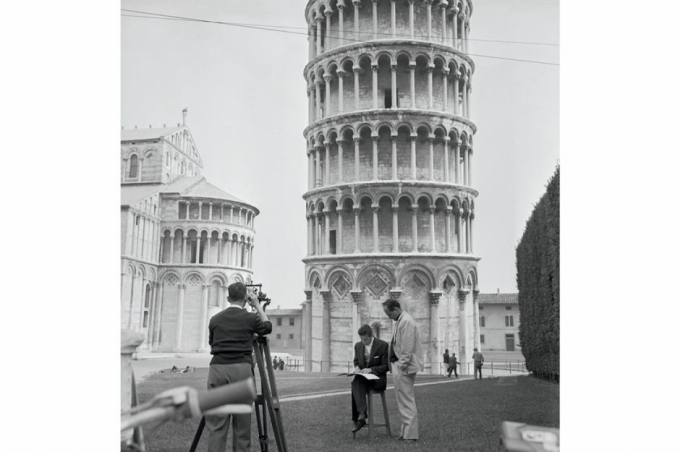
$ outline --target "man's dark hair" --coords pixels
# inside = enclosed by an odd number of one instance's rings
[[[228,287],[228,293],[230,298],[234,300],[241,300],[245,298],[247,293],[247,289],[244,283],[240,282],[235,282]]]
[[[371,337],[373,336],[373,332],[372,328],[369,325],[365,324],[359,328],[358,332],[359,336],[367,336]]]
[[[397,308],[401,309],[400,303],[396,300],[392,299],[388,299],[381,304],[384,306],[391,312],[395,310],[395,308]]]

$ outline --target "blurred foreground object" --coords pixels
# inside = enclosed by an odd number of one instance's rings
[[[559,452],[559,429],[546,427],[532,426],[527,424],[504,421],[501,426],[501,436],[500,443],[502,452]]]

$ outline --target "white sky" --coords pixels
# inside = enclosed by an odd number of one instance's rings
[[[306,252],[306,222],[302,198],[307,182],[306,148],[302,132],[307,124],[307,95],[302,70],[307,61],[308,46],[306,36],[211,24],[122,17],[121,21],[122,125],[126,128],[171,125],[181,122],[181,109],[189,107],[188,122],[206,167],[203,172],[209,181],[260,208],[261,214],[256,221],[255,280],[264,284],[264,291],[281,307],[297,307],[304,298],[304,256]],[[481,292],[516,291],[515,249],[534,204],[538,201],[559,159],[559,67],[473,56],[476,66],[472,81],[472,119],[478,125],[472,183],[480,193],[476,206],[475,252],[480,256],[479,271]],[[477,39],[559,44],[559,2],[547,0],[474,1],[469,50],[471,54],[559,63],[559,46],[473,41]],[[124,1],[121,8],[220,21],[298,27],[290,30],[305,34],[304,1]]]

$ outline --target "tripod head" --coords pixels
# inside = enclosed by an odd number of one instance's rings
[[[249,293],[251,293],[257,296],[261,306],[264,311],[266,311],[266,307],[271,303],[271,299],[267,297],[266,293],[262,292],[262,284],[246,284]]]

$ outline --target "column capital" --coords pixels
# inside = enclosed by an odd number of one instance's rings
[[[352,299],[355,303],[357,303],[361,300],[362,292],[361,290],[350,290],[350,292]]]
[[[435,215],[434,214],[436,210],[436,206],[429,206],[429,208],[428,209],[431,215]]]
[[[305,290],[304,292],[306,296],[306,301],[310,301],[311,303],[313,291],[311,290]]]
[[[360,214],[360,207],[355,206],[353,207],[353,211],[356,217],[357,216]]]
[[[392,213],[397,214],[398,214],[399,208],[398,204],[397,206],[392,205],[394,206],[391,206],[391,209]]]
[[[314,82],[315,87],[318,86],[319,86],[323,83],[322,80],[318,79],[315,79]]]
[[[392,72],[396,72],[397,70],[397,64],[395,63],[391,63],[390,66]]]
[[[346,7],[344,3],[339,3],[344,0],[338,0],[338,2],[336,6],[337,7],[339,11],[343,11],[345,8]]]
[[[457,293],[459,301],[461,302],[465,302],[468,294],[470,293],[469,289],[459,289]]]
[[[328,17],[330,17],[333,13],[333,9],[332,11],[329,7],[329,9],[325,10],[325,13],[324,14]]]
[[[331,211],[327,209],[324,209],[323,211],[323,215],[326,217],[328,217],[330,215]]]
[[[432,64],[431,64],[427,66],[427,72],[430,73],[430,74],[434,72],[435,66]]]
[[[328,74],[324,74],[323,77],[323,78],[326,83],[330,83],[331,79],[332,81],[332,76]]]
[[[456,6],[458,5],[454,5],[453,9],[452,10],[454,14],[454,15],[458,15],[459,11],[458,7]]]
[[[329,148],[333,145],[332,144],[331,142],[325,142],[323,146],[327,149],[331,149]]]
[[[336,74],[338,77],[339,78],[344,78],[345,72],[343,69],[338,69],[337,71],[336,69]]]
[[[414,216],[418,215],[417,214],[418,207],[417,204],[414,206],[412,206],[411,214]]]
[[[362,0],[352,0],[352,3],[356,6],[354,7],[359,7],[359,9],[362,5]]]
[[[457,70],[453,72],[453,75],[455,79],[460,80],[461,78],[461,73]]]
[[[429,300],[431,305],[438,305],[443,292],[439,291],[431,290],[429,293]]]
[[[445,211],[445,215],[448,216],[450,216],[451,215],[453,211],[453,207],[451,206],[447,206]]]
[[[445,136],[444,138],[443,136],[443,141],[447,144],[449,144],[451,142],[451,138],[449,136]]]
[[[379,135],[371,135],[371,138],[373,142],[379,142],[380,140],[380,139]]]
[[[361,72],[361,67],[359,66],[353,66],[352,69],[355,74],[357,74]]]
[[[401,296],[403,292],[403,290],[395,287],[395,288],[390,289],[389,292],[390,298],[394,299],[394,300],[398,301]]]
[[[373,205],[371,206],[373,213],[377,214],[380,210],[380,206],[378,205]]]
[[[408,66],[409,70],[414,71],[417,65],[416,62],[409,62]]]
[[[417,140],[418,136],[417,134],[412,134],[409,136],[409,140],[412,141],[413,141]]]
[[[372,63],[371,68],[374,73],[378,73],[378,66],[377,64],[373,64]]]
[[[424,0],[424,3],[429,6],[431,6],[434,2],[434,0]]]
[[[181,290],[184,290],[186,288],[186,284],[178,284],[178,288]]]
[[[442,8],[446,8],[448,5],[448,1],[446,0],[441,0],[441,3],[437,6],[441,6]]]
[[[390,135],[390,139],[393,143],[397,141],[398,139],[398,135]]]
[[[473,301],[476,302],[478,301],[478,296],[480,292],[478,289],[474,289],[473,292]]]
[[[344,144],[347,142],[345,140],[341,139],[336,139],[335,143],[340,147],[345,145]]]
[[[329,303],[332,299],[330,290],[322,290],[318,292],[321,294],[321,295],[323,299],[324,303]]]
[[[353,140],[355,144],[359,144],[361,142],[361,138],[359,137],[353,137]]]
[[[320,22],[319,23],[323,21],[323,17],[319,16],[318,16],[314,19],[316,22]]]
[[[415,0],[408,0],[408,2],[411,6],[412,5],[415,3]]]

